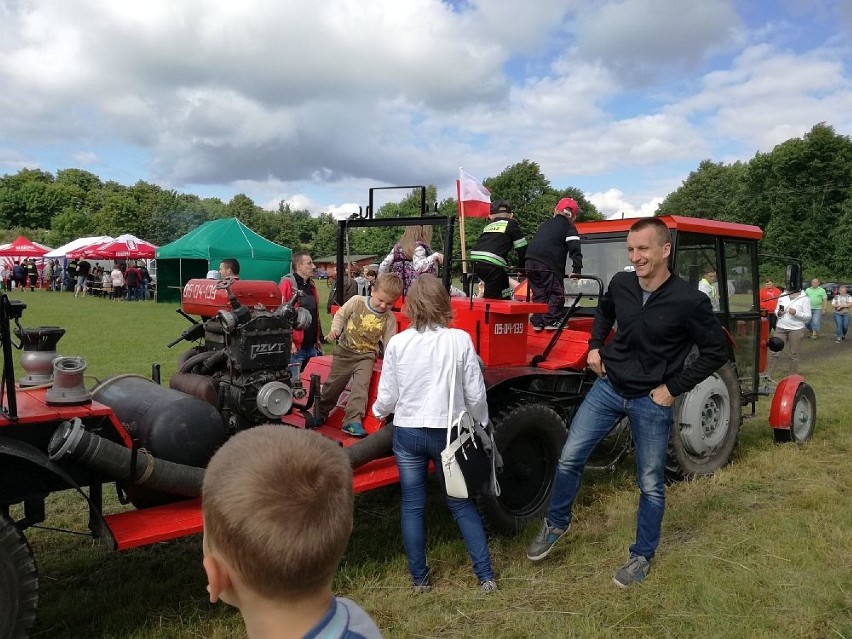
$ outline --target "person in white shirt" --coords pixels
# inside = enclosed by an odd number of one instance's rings
[[[833,314],[836,330],[836,342],[839,343],[845,341],[849,326],[849,321],[848,310],[852,305],[852,297],[847,292],[847,287],[840,286],[838,293],[832,298]]]
[[[785,347],[782,351],[771,353],[768,371],[770,378],[775,372],[781,352],[789,352],[790,362],[790,374],[798,373],[799,352],[802,341],[808,332],[807,324],[811,319],[811,311],[809,299],[801,290],[792,290],[779,297],[776,309],[777,322],[774,334],[785,342]]]
[[[377,396],[372,409],[378,420],[394,414],[393,449],[399,471],[402,501],[401,510],[401,525],[404,546],[415,593],[427,592],[432,586],[426,558],[424,530],[428,467],[430,460],[441,475],[441,451],[445,448],[450,392],[454,392],[454,407],[465,408],[476,422],[485,425],[489,419],[484,380],[470,336],[462,330],[446,328],[452,316],[449,294],[436,276],[426,273],[415,278],[408,292],[405,312],[411,321],[411,327],[392,337],[386,346]],[[446,502],[460,529],[483,594],[497,590],[484,527],[473,499],[460,499],[447,496]],[[452,366],[457,370],[455,388],[449,389]]]

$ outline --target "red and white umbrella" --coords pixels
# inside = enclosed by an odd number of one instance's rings
[[[154,259],[157,246],[130,234],[123,234],[113,240],[82,247],[68,254],[73,258],[85,257],[99,259]]]

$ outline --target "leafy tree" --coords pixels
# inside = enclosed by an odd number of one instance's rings
[[[746,166],[740,162],[730,165],[703,160],[696,171],[691,172],[680,188],[668,195],[658,208],[656,215],[676,215],[733,221],[742,220],[743,215],[739,210],[739,205],[742,201],[741,194]]]

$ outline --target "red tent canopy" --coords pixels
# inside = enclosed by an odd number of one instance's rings
[[[157,246],[128,234],[110,241],[82,247],[69,253],[69,257],[76,258],[85,257],[99,259],[154,259]]]
[[[51,248],[42,247],[34,243],[24,236],[19,236],[16,240],[6,247],[0,250],[0,256],[21,257],[40,257],[49,252]]]

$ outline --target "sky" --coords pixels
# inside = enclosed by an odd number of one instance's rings
[[[647,215],[705,159],[727,163],[748,159],[825,121],[842,135],[852,134],[852,0],[313,0],[0,0],[0,175],[34,167],[52,172],[76,167],[128,186],[142,180],[170,189],[228,201],[240,192],[273,211],[281,202],[317,213],[366,204],[369,187],[436,184],[441,199],[454,196],[459,167],[482,180],[526,159],[537,163],[554,188],[576,187],[607,216]]]

